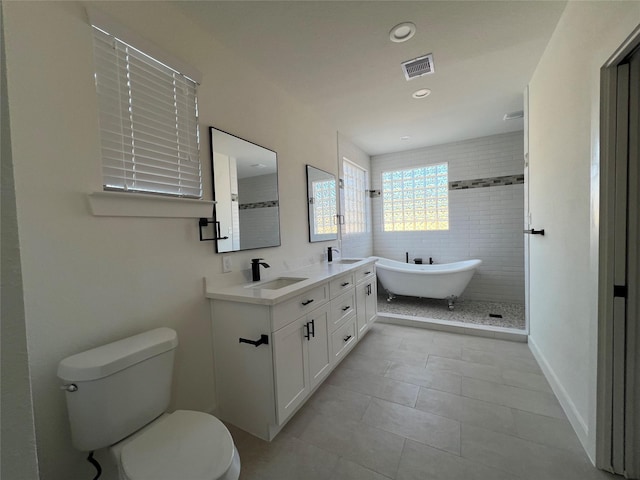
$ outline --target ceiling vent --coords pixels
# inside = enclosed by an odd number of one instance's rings
[[[433,58],[433,54],[428,54],[423,56],[410,60],[403,62],[401,65],[407,81],[414,78],[428,74],[434,73]]]

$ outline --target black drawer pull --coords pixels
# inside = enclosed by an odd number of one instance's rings
[[[371,271],[367,271],[363,273],[365,274],[363,275],[368,275],[372,273]]]
[[[345,287],[351,284],[349,283],[351,282],[344,282],[346,283],[342,283],[341,286],[341,287]]]
[[[342,308],[343,313],[344,312],[350,309],[352,307],[348,306],[346,306]]]
[[[262,334],[260,337],[260,339],[255,341],[243,338],[239,338],[239,343],[246,343],[254,346],[257,347],[263,344],[269,344],[268,335]]]
[[[315,321],[313,318],[309,323],[311,324],[310,335],[315,338]]]
[[[304,306],[308,305],[314,301],[314,299],[309,299],[300,303]]]
[[[343,338],[344,342],[348,342],[352,337],[351,335],[347,335],[344,339]]]
[[[303,334],[305,339],[310,340],[311,334],[310,330],[309,323],[306,323],[304,326],[305,329],[306,327],[306,332]]]

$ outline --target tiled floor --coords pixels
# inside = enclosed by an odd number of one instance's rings
[[[526,344],[377,323],[270,444],[230,426],[242,463],[241,479],[250,480],[431,480],[583,480],[617,478],[593,468]]]
[[[473,324],[519,329],[525,329],[525,318],[524,305],[498,302],[487,302],[461,299],[456,302],[454,310],[448,310],[448,300],[402,296],[396,296],[391,302],[387,302],[387,294],[379,288],[378,297],[378,308],[379,312],[458,322]],[[494,315],[500,315],[499,319]]]

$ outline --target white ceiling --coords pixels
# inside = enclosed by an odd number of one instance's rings
[[[184,10],[239,56],[250,62],[282,88],[332,123],[343,134],[370,155],[387,153],[523,129],[523,120],[502,121],[505,113],[522,110],[523,93],[567,2],[560,1],[202,1],[198,2],[177,2]],[[400,62],[433,52],[435,73],[408,81],[404,78]],[[406,21],[414,22],[418,30],[413,38],[403,44],[389,41],[389,31],[394,25]],[[432,89],[431,95],[423,99],[412,99],[411,93],[421,88]],[[400,140],[407,134],[410,140]]]

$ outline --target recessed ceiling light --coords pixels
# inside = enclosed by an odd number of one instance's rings
[[[431,91],[432,90],[426,89],[420,89],[414,92],[413,91],[412,97],[417,99],[424,98],[430,95]]]
[[[416,31],[416,26],[411,22],[403,22],[393,27],[390,32],[389,35],[391,41],[397,43],[405,42],[406,41],[413,37]]]
[[[406,135],[399,138],[402,140],[406,140],[410,139],[410,136]]]

